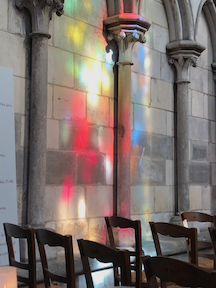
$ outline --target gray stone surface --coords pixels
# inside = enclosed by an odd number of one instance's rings
[[[166,164],[165,160],[151,160],[151,159],[132,156],[131,163],[131,179],[132,185],[147,184],[165,185],[166,177],[165,178],[166,168]]]
[[[46,180],[46,184],[63,185],[64,181],[67,176],[71,178],[73,182],[73,184],[75,184],[76,178],[76,154],[71,152],[57,151],[47,151],[47,167]]]
[[[132,145],[131,151],[132,155],[147,156],[153,158],[159,158],[171,160],[173,159],[173,139],[172,137],[153,134],[146,133],[133,130],[132,133],[131,137]]]
[[[206,142],[210,141],[209,140],[209,121],[206,121],[208,120],[193,117],[189,117],[189,139],[196,140],[200,140]]]
[[[105,184],[105,156],[102,154],[90,152],[91,153],[82,154],[78,154],[77,159],[77,184]]]
[[[23,185],[24,166],[24,150],[20,148],[21,149],[16,149],[16,177],[17,185]]]
[[[196,141],[190,141],[190,148],[191,156],[190,156],[192,160],[201,161],[208,161],[208,144],[204,142]]]
[[[190,175],[190,183],[193,184],[200,184],[205,185],[210,184],[210,175],[211,175],[210,171],[211,171],[209,163],[203,164],[205,163],[192,163],[194,162],[190,163],[190,169],[189,167]]]
[[[72,123],[68,121],[62,121],[60,125],[60,129],[61,133],[60,138],[60,148],[63,150],[79,151],[78,152],[89,150],[98,151],[99,147],[99,139],[98,141],[99,134],[99,130],[98,126],[91,126],[86,123],[78,122],[80,123]]]

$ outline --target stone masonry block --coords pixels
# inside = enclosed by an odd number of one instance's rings
[[[209,210],[211,210],[211,186],[203,186],[202,189],[202,209]]]
[[[132,93],[131,98],[132,96],[132,102],[138,104],[149,106],[150,104],[150,90],[151,78],[142,74],[132,72],[132,84],[131,82],[132,87]]]
[[[216,144],[209,143],[209,161],[212,162],[216,162]]]
[[[195,141],[190,140],[190,159],[194,161],[208,161],[209,158],[208,153],[208,143],[205,142]]]
[[[23,181],[24,167],[24,150],[22,149],[16,149],[16,179],[17,185],[23,185]]]
[[[106,238],[107,230],[105,221],[104,217],[99,217],[101,218],[93,218],[89,219],[89,232],[88,239],[92,241],[98,242],[104,244],[106,244]]]
[[[145,185],[147,186],[131,186],[131,214],[134,215],[139,215],[148,214],[154,212],[154,188],[153,186],[149,186]]]
[[[189,74],[190,72],[190,84],[189,84],[191,89],[208,94],[208,71],[202,68],[198,67],[194,68],[191,68]]]
[[[210,184],[210,178],[211,172],[210,165],[207,163],[191,162],[189,169],[189,171],[190,183],[193,184],[207,185]]]
[[[71,152],[57,151],[53,151],[49,150],[51,151],[47,151],[47,168],[46,181],[47,185],[64,185],[65,181],[70,183],[74,185],[76,181],[76,154]]]
[[[216,143],[216,123],[211,121],[210,124],[210,133],[211,137],[209,138],[212,140],[209,140],[213,143]]]
[[[111,65],[107,63],[103,63],[102,66],[102,94],[103,96],[114,97],[114,78],[113,69],[113,65]]]
[[[69,186],[68,197],[67,194],[65,195],[69,204],[68,217],[69,219],[84,218],[85,218],[86,214],[86,206],[85,191],[83,187],[79,186],[71,186],[70,188]]]
[[[169,83],[156,79],[152,79],[151,82],[151,106],[156,108],[168,110],[173,111],[174,107],[174,96],[173,85]]]
[[[216,186],[216,164],[214,163],[211,164],[212,170],[212,184],[211,182],[212,186]]]
[[[110,99],[109,104],[110,110],[109,121],[109,125],[110,127],[114,127],[114,99]]]
[[[28,96],[29,96],[30,85],[30,81],[26,79],[18,77],[15,77],[13,78],[14,82],[14,112],[17,113],[24,114],[28,114],[29,112],[29,100]]]
[[[192,90],[192,116],[203,118],[204,114],[204,102],[203,93],[202,93]]]
[[[59,126],[60,124],[58,120],[51,119],[47,119],[47,148],[50,149],[59,149],[59,135],[60,131],[59,130]]]
[[[57,86],[55,86],[54,89],[54,103],[53,116],[55,119],[76,120],[81,120],[85,118],[86,116],[86,93],[72,89],[65,88]]]
[[[136,157],[132,157],[131,160],[131,181],[133,186],[141,184],[149,184],[164,185],[166,180],[165,177],[165,170],[166,172],[165,165],[165,160],[155,160],[144,158]]]
[[[153,28],[154,34],[153,32],[154,38],[153,36],[154,49],[161,52],[166,53],[166,46],[169,42],[169,34],[168,29],[162,27],[154,24]]]
[[[77,170],[78,175],[77,176],[77,183],[80,184],[104,184],[105,182],[105,157],[103,154],[99,154],[91,152],[84,154],[78,154],[78,158],[77,159],[78,163]]]
[[[68,2],[64,3],[64,15],[66,15],[73,18],[74,12],[74,1],[66,1]],[[54,14],[54,18],[56,16],[57,18],[58,16]]]
[[[208,77],[207,81],[208,79],[207,88],[205,85],[206,90],[204,92],[207,94],[211,94],[209,95],[215,96],[215,82],[213,76],[212,70],[211,68],[207,71],[208,75]]]
[[[109,185],[113,185],[113,164],[114,162],[113,158],[113,154],[106,154],[106,184]]]
[[[56,232],[61,234],[64,235],[68,235],[66,234],[73,235],[73,246],[74,254],[79,253],[79,247],[78,249],[77,239],[87,239],[88,235],[88,223],[86,219],[79,219],[75,220],[68,220],[60,221],[56,222],[55,227]]]
[[[214,121],[216,120],[215,112],[215,108],[216,102],[215,97],[207,95],[204,95],[204,118]]]
[[[66,51],[65,51],[52,47],[49,46],[48,53],[48,82],[51,84],[60,85],[68,87],[74,87],[74,59],[73,54]]]
[[[113,154],[114,136],[114,132],[112,128],[108,128],[100,126],[99,129],[99,151],[103,153],[109,154]]]
[[[174,191],[173,187],[175,186],[155,186],[155,212],[158,213],[169,212],[173,212],[174,210]]]
[[[190,186],[189,188],[190,204],[190,210],[198,210],[202,208],[202,191],[201,186]]]
[[[59,16],[55,18],[54,29],[54,44],[55,46],[71,52],[89,57],[96,60],[103,61],[104,56],[104,52],[106,43],[102,33],[101,29],[94,26],[89,25],[82,21],[76,20],[66,16],[62,15],[61,20]]]
[[[166,160],[166,185],[171,186],[169,185],[173,186],[174,184],[174,161],[170,160]]]
[[[5,31],[7,30],[8,16],[8,1],[1,1],[0,6],[0,28],[1,30],[5,30]]]
[[[87,99],[87,121],[98,125],[108,126],[109,124],[109,98],[96,95],[89,93],[88,92]]]
[[[160,64],[161,66],[160,55],[161,53],[152,49],[150,49],[144,45],[139,43],[138,43],[134,45],[133,52],[133,57],[132,61],[134,64],[132,67],[132,71],[139,73],[159,79],[160,79],[160,71],[161,69]]]
[[[106,2],[102,1],[99,6],[98,4],[99,4],[98,0],[94,0],[92,1],[86,2],[86,0],[75,0],[74,6],[74,18],[87,23],[93,26],[95,26],[101,29],[103,28],[103,21],[107,16]]]
[[[158,2],[155,0],[151,1],[147,1],[146,3],[146,7],[145,16],[147,19],[151,19],[152,22],[157,24],[163,27],[168,29],[168,25],[165,10],[163,4]]]
[[[97,95],[95,94],[101,94],[101,90],[102,70],[102,66],[101,62],[85,57],[79,55],[75,55],[75,85],[76,89],[88,92],[92,95],[92,103],[98,104],[97,103]]]
[[[48,85],[47,90],[47,118],[52,118],[53,114],[53,87],[52,85]]]
[[[111,216],[113,213],[113,193],[112,186],[88,186],[87,189],[87,217],[100,217]]]
[[[70,150],[79,152],[82,151],[91,150],[98,151],[99,139],[98,141],[99,130],[97,126],[91,126],[86,122],[76,122],[62,121],[60,125],[60,146],[62,150]]]
[[[174,114],[172,112],[168,112],[167,110],[167,135],[170,136],[174,136]]]
[[[22,132],[21,125],[21,121],[22,115],[20,114],[14,114],[15,118],[14,116],[15,120],[15,143],[16,147],[19,147],[21,143],[21,130]]]
[[[26,77],[26,48],[24,45],[24,38],[23,38],[19,36],[8,33],[1,31],[0,32],[0,37],[1,41],[0,50],[0,55],[8,55],[5,57],[2,56],[0,59],[0,66],[11,68],[13,69],[13,72],[14,76],[25,77]],[[16,49],[13,48],[16,47]]]
[[[196,140],[200,140],[206,142],[210,141],[209,140],[209,123],[207,120],[193,117],[189,117],[189,139]]]
[[[17,9],[16,4],[15,6],[16,0],[11,0],[9,1],[1,1],[1,5],[3,5],[3,9],[2,11],[2,6],[0,6],[0,19],[2,19],[2,21],[8,20],[8,32],[12,33],[13,34],[21,35],[24,37],[30,33],[30,28],[31,24],[30,16],[27,10],[25,9]],[[1,12],[4,13],[5,11],[4,17],[2,17]],[[5,23],[4,26],[7,27],[7,23]],[[3,10],[7,7],[7,11]]]
[[[138,131],[142,131],[152,133],[166,135],[166,111],[161,110],[153,108],[149,108],[144,106],[138,105],[134,105],[134,118],[135,116],[134,123],[134,129]]]
[[[174,83],[174,69],[176,69],[172,66],[174,65],[169,65],[168,60],[168,55],[164,54],[161,54],[161,80],[172,84]]]
[[[133,129],[132,134],[131,140],[132,144],[131,147],[131,151],[133,155],[146,156],[153,158],[173,159],[173,139],[174,138],[165,136],[146,133],[144,132],[134,131]]]
[[[68,219],[68,201],[67,197],[64,196],[69,194],[69,187],[65,186],[46,186],[45,190],[44,209],[44,220],[45,222],[56,221],[67,219]]]

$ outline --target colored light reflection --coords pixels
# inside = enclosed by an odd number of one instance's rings
[[[86,208],[85,201],[84,200],[80,200],[78,206],[78,214],[79,218],[84,218],[86,213]]]

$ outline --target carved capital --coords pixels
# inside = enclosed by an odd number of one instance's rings
[[[167,51],[170,57],[169,61],[169,65],[170,64],[174,65],[177,71],[177,79],[176,83],[189,83],[189,69],[191,66],[196,67],[197,65],[197,60],[198,58],[205,49],[206,48],[202,45],[197,43],[197,42],[190,40],[181,40],[183,41],[178,41],[170,43],[167,46]]]
[[[32,31],[31,36],[37,36],[41,35],[44,37],[46,37],[50,38],[49,31],[49,23],[52,18],[52,14],[55,13],[59,16],[60,16],[64,13],[63,8],[63,6],[64,0],[16,0],[16,4],[17,8],[21,9],[25,8],[26,9],[30,12],[32,21]]]
[[[170,58],[168,61],[170,65],[174,65],[177,71],[177,79],[176,83],[190,83],[189,78],[189,69],[191,66],[196,67],[197,65],[197,58],[193,56],[187,57],[179,56],[179,58]]]
[[[108,49],[112,49],[114,53],[112,54],[114,55],[113,60],[116,61],[119,55],[119,64],[121,63],[124,65],[131,65],[132,59],[132,48],[136,42],[145,43],[146,39],[145,38],[145,32],[149,29],[150,25],[149,21],[139,15],[131,13],[126,13],[110,17],[104,20],[105,34],[105,38],[108,44]]]

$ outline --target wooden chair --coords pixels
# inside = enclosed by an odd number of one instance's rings
[[[17,277],[18,281],[23,283],[27,285],[31,288],[36,288],[36,267],[35,246],[34,233],[34,229],[30,228],[24,228],[17,225],[12,224],[8,223],[4,223],[4,228],[6,239],[6,240],[8,251],[9,262],[10,266],[13,266],[28,271],[28,277],[19,276],[19,274]],[[20,262],[16,261],[14,255],[14,251],[12,237],[19,239],[25,239],[27,240],[28,252],[28,263]]]
[[[45,288],[49,288],[51,285],[51,280],[67,284],[67,288],[75,288],[75,277],[74,260],[73,253],[72,236],[68,235],[64,236],[54,232],[44,229],[37,229],[36,232],[36,236],[38,244],[41,259],[43,271],[44,276]],[[64,275],[60,275],[52,273],[49,269],[46,254],[45,247],[46,243],[48,246],[55,247],[53,246],[63,247],[65,251],[66,271],[66,276]]]
[[[130,263],[130,256],[129,251],[125,250],[120,250],[109,247],[102,244],[91,241],[80,239],[79,238],[78,243],[78,244],[81,256],[82,263],[87,285],[87,288],[94,288],[89,261],[88,257],[89,258],[95,259],[94,258],[103,263],[113,263],[113,267],[120,267],[121,271],[121,284],[125,286],[131,286]]]
[[[183,226],[168,223],[160,222],[156,223],[152,222],[149,222],[154,242],[157,255],[162,256],[161,246],[160,243],[158,235],[159,234],[166,236],[170,236],[175,238],[184,237],[186,238],[187,248],[188,250],[189,262],[198,265],[198,255],[197,234],[197,229],[195,228],[187,228]]]
[[[188,222],[196,221],[199,222],[206,222],[213,223],[215,227],[216,225],[216,215],[212,215],[204,213],[198,212],[180,212],[181,218],[184,226],[187,227],[188,227]],[[199,251],[198,252],[198,256],[209,259],[214,260],[214,265],[214,271],[216,268],[216,259],[215,261],[214,258],[214,254],[206,253]],[[207,248],[211,248],[212,246],[212,242],[208,241],[198,241],[198,247]],[[200,263],[204,264],[203,260],[202,262],[201,260]]]
[[[215,287],[216,281],[216,271],[210,272],[205,270],[201,268],[196,265],[178,260],[167,257],[158,256],[156,257],[150,257],[144,261],[144,265],[148,281],[149,288],[157,288],[159,287],[156,280],[156,277],[160,278],[164,282],[170,282],[182,287],[196,287],[211,288]]]
[[[128,228],[134,229],[135,237],[135,251],[130,251],[130,256],[135,257],[135,261],[131,263],[131,268],[132,272],[134,270],[131,275],[132,279],[132,286],[136,286],[136,288],[140,288],[141,286],[146,287],[147,287],[147,281],[144,270],[142,273],[142,268],[141,255],[145,255],[142,249],[141,230],[141,222],[138,220],[133,220],[120,217],[116,216],[111,216],[113,217],[105,217],[106,224],[110,243],[110,247],[117,248],[116,242],[114,237],[113,228],[119,228],[123,229]],[[116,268],[115,273],[115,285],[119,285],[120,278],[118,274]]]

